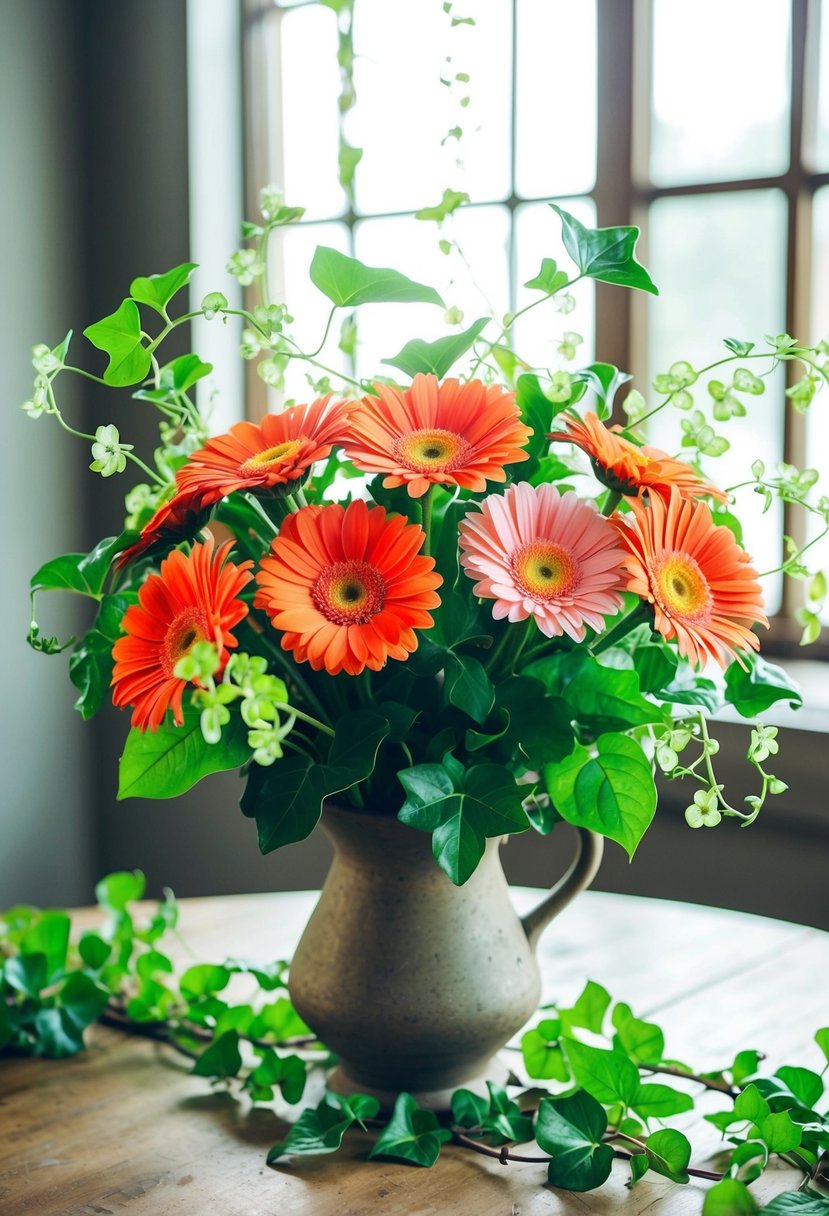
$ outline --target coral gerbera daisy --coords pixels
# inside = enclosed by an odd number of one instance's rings
[[[689,464],[675,459],[660,449],[646,445],[639,447],[621,435],[619,427],[608,428],[593,412],[588,412],[582,420],[568,416],[565,421],[566,430],[550,433],[547,438],[557,441],[572,442],[588,455],[596,477],[610,489],[622,494],[635,496],[646,490],[668,495],[673,487],[686,497],[711,496],[725,502],[727,495],[712,484],[705,482]]]
[[[204,447],[194,452],[176,474],[177,491],[174,497],[160,508],[142,530],[139,540],[119,556],[117,566],[121,568],[146,551],[193,536],[206,520],[209,509],[225,496],[239,490],[248,490],[259,495],[288,492],[315,462],[328,456],[334,444],[343,441],[351,401],[331,403],[330,395],[308,404],[291,407],[277,414],[267,414],[259,425],[245,421],[235,424],[228,433],[209,439]]]
[[[225,560],[233,542],[227,542],[214,552],[214,541],[211,535],[204,544],[196,544],[188,555],[176,549],[161,563],[160,574],[151,574],[139,590],[138,603],[130,606],[123,617],[124,634],[113,646],[115,664],[112,677],[113,701],[116,706],[133,705],[131,724],[141,730],[156,731],[171,707],[176,725],[183,725],[182,698],[187,682],[174,676],[175,666],[197,642],[208,641],[217,645],[222,669],[228,659],[228,650],[238,644],[230,630],[248,613],[248,606],[237,596],[252,577],[250,560],[237,565]]]
[[[279,413],[266,415],[259,425],[246,421],[235,424],[228,433],[208,440],[204,447],[192,454],[176,475],[179,493],[200,493],[203,501],[215,501],[237,490],[246,489],[259,494],[287,489],[302,477],[313,463],[328,456],[333,446],[344,438],[350,402],[332,402],[329,395],[308,405],[293,406]]]
[[[625,563],[628,572],[627,589],[653,605],[655,628],[667,639],[676,639],[679,652],[694,665],[702,665],[711,657],[723,668],[742,651],[760,648],[758,639],[751,629],[751,624],[769,625],[763,610],[762,592],[750,557],[740,548],[727,526],[714,524],[708,505],[683,498],[675,488],[667,501],[654,494],[646,506],[641,500],[631,502],[631,515],[617,521],[618,532],[628,552]]]
[[[622,566],[625,555],[613,526],[573,492],[562,496],[553,484],[533,486],[523,481],[509,487],[502,495],[493,494],[482,500],[480,512],[471,512],[460,522],[461,563],[467,575],[479,580],[473,589],[478,596],[494,600],[493,617],[517,622],[533,616],[539,629],[549,638],[565,633],[578,642],[584,638],[586,625],[596,630],[604,630],[606,616],[617,613],[621,607]]]
[[[528,459],[523,448],[533,431],[521,421],[513,393],[495,385],[487,386],[475,380],[463,384],[452,378],[439,383],[435,375],[417,374],[408,391],[379,383],[372,386],[378,396],[366,397],[352,410],[345,450],[350,460],[363,471],[386,474],[383,484],[388,488],[406,485],[410,497],[421,497],[432,484],[456,485],[475,491],[485,490],[487,481],[506,481],[505,465]]]
[[[422,529],[398,515],[388,516],[382,507],[369,508],[363,500],[355,500],[345,508],[338,504],[305,507],[286,518],[268,556],[261,561],[255,606],[266,610],[276,628],[283,630],[282,649],[293,651],[297,661],[308,661],[315,670],[358,675],[366,667],[379,671],[388,658],[405,659],[417,648],[416,628],[429,628],[434,623],[429,611],[441,602],[435,590],[443,580],[434,570],[434,559],[417,554],[425,538]]]

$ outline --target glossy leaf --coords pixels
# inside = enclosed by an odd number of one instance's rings
[[[239,1048],[239,1036],[237,1031],[228,1031],[215,1039],[197,1059],[192,1070],[194,1075],[207,1077],[224,1078],[236,1076],[242,1064]]]
[[[460,1088],[453,1093],[451,1105],[453,1121],[460,1126],[467,1128],[479,1128],[490,1111],[490,1099],[466,1089]]]
[[[161,799],[176,797],[210,774],[239,768],[251,757],[247,740],[247,728],[241,718],[234,714],[222,733],[221,741],[211,745],[205,741],[200,728],[200,711],[188,705],[184,710],[184,724],[178,728],[168,719],[154,732],[142,732],[135,727],[129,733],[119,765],[118,800],[134,797]]]
[[[829,1211],[829,1201],[816,1194],[811,1194],[804,1192],[784,1192],[773,1199],[770,1204],[761,1209],[764,1216],[826,1216]]]
[[[577,1083],[600,1102],[610,1104],[617,1102],[628,1108],[638,1092],[640,1083],[638,1070],[634,1064],[620,1052],[593,1047],[571,1038],[563,1038],[562,1043]]]
[[[487,1087],[490,1099],[490,1109],[481,1126],[487,1131],[490,1143],[497,1145],[510,1142],[525,1143],[534,1139],[532,1118],[524,1114],[503,1088],[487,1080]]]
[[[801,1126],[793,1121],[788,1111],[782,1111],[768,1115],[757,1124],[759,1135],[768,1147],[770,1152],[783,1153],[795,1148],[801,1143],[802,1131]]]
[[[36,1053],[50,1059],[62,1059],[70,1057],[83,1050],[84,1044],[82,1031],[68,1010],[56,1007],[40,1008],[34,1016],[34,1028],[37,1042]]]
[[[651,766],[638,743],[624,734],[604,734],[597,739],[595,756],[579,745],[570,757],[558,764],[545,767],[544,774],[547,789],[559,814],[573,825],[588,828],[617,841],[631,857],[653,817],[656,805],[656,793]]]
[[[616,1030],[617,1045],[638,1064],[658,1064],[663,1057],[665,1048],[664,1034],[660,1027],[635,1017],[627,1003],[617,1003],[612,1014],[612,1022]]]
[[[585,1028],[596,1034],[601,1034],[604,1018],[611,1001],[610,995],[604,987],[589,979],[572,1008],[560,1011],[561,1020],[565,1030],[569,1030],[572,1026]]]
[[[522,1055],[528,1075],[534,1079],[545,1080],[552,1079],[563,1082],[570,1081],[570,1071],[559,1041],[561,1030],[560,1019],[544,1019],[534,1028],[524,1033],[521,1040]]]
[[[686,1171],[691,1155],[691,1145],[687,1138],[680,1132],[674,1129],[662,1129],[649,1136],[646,1143],[646,1151],[651,1169],[679,1183],[687,1183],[689,1179]]]
[[[645,291],[655,295],[659,294],[646,269],[635,260],[634,252],[640,229],[631,226],[594,229],[588,229],[573,216],[557,205],[550,203],[551,208],[558,214],[562,224],[562,238],[567,251],[583,275],[602,281]]]
[[[196,383],[211,373],[214,365],[203,361],[196,355],[190,353],[179,357],[162,367],[160,376],[161,388],[167,392],[178,393],[185,393]]]
[[[441,380],[456,362],[470,349],[490,320],[488,316],[475,321],[467,330],[452,334],[429,343],[419,339],[412,339],[393,357],[382,359],[379,362],[395,367],[411,377],[419,373],[432,373]]]
[[[379,746],[389,733],[390,725],[385,717],[370,710],[357,710],[339,719],[326,764],[319,764],[303,756],[287,756],[264,770],[252,767],[241,803],[243,813],[256,819],[260,851],[265,853],[308,836],[318,821],[324,800],[366,779],[373,771]]]
[[[725,1178],[718,1182],[706,1193],[702,1210],[703,1216],[752,1216],[759,1211],[755,1201],[744,1182],[731,1178]]]
[[[267,1154],[267,1161],[270,1165],[284,1155],[324,1154],[334,1152],[340,1147],[344,1134],[355,1121],[355,1117],[351,1110],[343,1107],[336,1095],[327,1093],[316,1109],[307,1109],[302,1112],[296,1123],[292,1125],[286,1139],[274,1145]],[[375,1113],[379,1108],[379,1103],[375,1103]]]
[[[728,1175],[748,1184],[760,1177],[768,1162],[769,1154],[766,1145],[758,1141],[745,1141],[736,1147],[731,1157],[728,1170]]]
[[[554,295],[568,284],[569,280],[567,273],[557,268],[556,262],[552,259],[546,257],[542,259],[541,267],[537,275],[525,282],[524,286],[530,289],[539,290],[550,296]]]
[[[115,312],[85,329],[84,334],[94,346],[103,351],[109,356],[109,362],[103,377],[106,383],[116,387],[121,387],[136,384],[145,379],[149,372],[151,363],[150,354],[142,342],[139,310],[134,300],[126,298]]]
[[[743,717],[753,718],[762,713],[778,700],[786,700],[792,708],[798,708],[802,703],[802,696],[797,685],[783,668],[767,662],[761,656],[746,656],[744,660],[749,667],[746,671],[736,660],[729,666],[725,675],[726,691],[730,702]]]
[[[734,1103],[734,1114],[737,1119],[746,1120],[758,1124],[770,1114],[770,1106],[755,1084],[748,1084],[737,1096]]]
[[[692,1110],[694,1105],[693,1100],[690,1095],[667,1085],[659,1083],[641,1083],[630,1107],[643,1119],[664,1119],[676,1114]]]
[[[445,686],[449,702],[465,712],[478,723],[485,722],[495,700],[495,690],[483,665],[479,660],[471,656],[453,654],[447,657],[446,679]]]
[[[625,730],[635,725],[642,725],[664,720],[665,710],[642,697],[637,672],[628,668],[609,667],[591,656],[578,652],[559,665],[562,675],[560,694],[571,706],[573,717],[596,733]]]
[[[419,1108],[415,1100],[410,1094],[403,1092],[398,1095],[390,1121],[381,1132],[369,1154],[370,1160],[380,1156],[390,1157],[426,1167],[434,1165],[440,1153],[441,1145],[451,1139],[451,1132],[440,1125],[433,1111]]]
[[[613,1148],[601,1142],[607,1127],[607,1116],[600,1103],[588,1093],[578,1091],[566,1098],[543,1098],[539,1105],[536,1127],[536,1138],[540,1148],[552,1156],[548,1169],[548,1179],[551,1185],[564,1189],[580,1192],[591,1190],[603,1184],[609,1177],[613,1159]]]
[[[79,694],[74,706],[86,721],[94,715],[108,696],[114,664],[112,648],[121,632],[121,622],[128,607],[137,601],[137,592],[131,592],[102,597],[98,614],[93,626],[76,645],[69,661],[69,675]]]
[[[123,532],[120,536],[107,538],[101,541],[87,554],[66,554],[53,559],[41,566],[30,581],[30,591],[59,590],[77,593],[100,600],[107,575],[114,557],[134,539],[134,534]]]
[[[165,273],[135,278],[130,286],[130,295],[133,300],[147,305],[163,316],[167,306],[178,291],[188,284],[197,265],[192,263],[184,263]]]
[[[435,289],[411,280],[393,269],[368,267],[332,248],[318,245],[312,260],[309,275],[314,285],[338,307],[354,307],[366,303],[423,302],[445,306]]]

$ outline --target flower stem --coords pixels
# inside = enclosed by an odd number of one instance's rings
[[[596,656],[614,645],[641,623],[648,621],[652,623],[652,609],[646,601],[640,601],[640,603],[611,629],[596,639],[588,649],[592,655]]]
[[[425,556],[432,556],[431,543],[432,515],[434,486],[430,485],[422,501],[422,527],[424,532],[425,538],[422,551]]]

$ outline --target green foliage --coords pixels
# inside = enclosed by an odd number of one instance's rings
[[[603,1184],[609,1177],[614,1154],[610,1145],[602,1142],[607,1126],[607,1115],[600,1103],[587,1092],[581,1091],[562,1098],[543,1098],[540,1103],[536,1128],[536,1136],[539,1146],[552,1157],[548,1167],[548,1179],[551,1185],[568,1190],[580,1192],[591,1190]]]
[[[202,734],[199,711],[189,706],[184,709],[183,726],[176,726],[168,719],[154,732],[143,732],[135,727],[130,731],[119,766],[118,800],[135,797],[159,799],[176,797],[212,773],[239,768],[249,759],[250,751],[247,740],[247,729],[241,718],[233,716],[219,743],[209,745]]]
[[[735,660],[727,669],[725,679],[728,700],[743,717],[754,718],[768,709],[771,705],[780,700],[786,700],[792,708],[798,708],[803,702],[798,686],[782,668],[768,662],[758,655],[745,656],[742,664]]]
[[[355,307],[362,304],[401,302],[411,303],[422,302],[445,306],[435,289],[413,281],[393,269],[367,267],[357,260],[340,253],[333,248],[318,246],[313,257],[309,272],[312,283],[338,307]]]
[[[490,320],[487,316],[476,321],[467,329],[459,333],[454,333],[429,343],[419,339],[411,339],[395,356],[379,360],[383,363],[399,369],[412,378],[418,373],[431,373],[442,379],[462,356],[469,351]]]
[[[89,326],[83,332],[92,344],[110,357],[104,376],[105,382],[114,387],[130,386],[139,383],[147,376],[151,365],[150,352],[143,342],[139,310],[134,300],[128,298],[123,301],[116,312]]]
[[[192,263],[185,263],[165,273],[135,278],[130,285],[130,297],[136,302],[145,304],[165,318],[167,306],[180,289],[188,284],[197,265]]]
[[[342,1098],[335,1094],[327,1093],[316,1108],[303,1111],[296,1123],[292,1126],[286,1139],[274,1145],[267,1154],[267,1164],[272,1164],[285,1155],[297,1156],[310,1154],[317,1155],[336,1151],[341,1145],[344,1134],[355,1121],[375,1117],[379,1110],[379,1103],[375,1098],[364,1095],[355,1095],[350,1098]]]
[[[381,1132],[369,1153],[369,1158],[388,1157],[427,1167],[434,1165],[440,1153],[441,1145],[451,1139],[451,1132],[440,1126],[434,1112],[419,1108],[414,1098],[405,1092],[398,1095],[391,1119]]]
[[[649,1136],[646,1145],[646,1153],[651,1170],[679,1183],[687,1183],[688,1177],[686,1171],[691,1155],[691,1146],[684,1134],[674,1129],[662,1129]]]
[[[556,262],[552,259],[546,257],[542,259],[541,267],[537,275],[525,282],[524,287],[539,290],[550,296],[554,295],[568,285],[569,281],[567,273],[558,268]]]
[[[657,295],[658,291],[646,270],[635,260],[634,249],[640,230],[635,227],[615,227],[600,229],[588,229],[574,217],[556,204],[549,204],[561,220],[564,245],[582,275],[606,282],[641,290]]]

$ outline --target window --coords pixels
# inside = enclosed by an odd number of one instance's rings
[[[325,300],[306,281],[314,246],[328,243],[371,264],[392,266],[436,287],[472,323],[483,298],[515,310],[530,298],[521,284],[537,272],[541,257],[561,255],[557,220],[546,204],[553,197],[589,224],[638,223],[644,231],[642,255],[662,293],[656,302],[612,286],[583,284],[572,325],[585,339],[577,361],[598,357],[633,371],[642,390],[675,359],[712,362],[724,335],[745,339],[785,331],[812,339],[829,325],[829,0],[699,0],[691,6],[672,0],[480,0],[444,11],[440,0],[355,0],[353,33],[357,103],[343,120],[347,142],[364,149],[349,193],[338,183],[338,17],[332,8],[310,1],[246,0],[249,213],[264,182],[280,182],[288,202],[308,207],[304,222],[284,233],[271,270],[300,323],[298,338],[316,345],[326,316]],[[784,371],[778,370],[749,414],[722,427],[733,448],[717,465],[717,479],[727,484],[741,480],[746,450],[772,467],[780,460],[817,465],[829,479],[829,424],[825,409],[803,418],[784,410]],[[365,318],[353,370],[370,375],[412,335],[430,339],[448,332],[427,306],[396,306]],[[739,510],[747,518],[746,543],[762,571],[779,564],[784,534],[803,535],[802,512],[774,509],[766,516],[748,489]],[[479,277],[472,282],[459,254],[441,255],[433,225],[411,223],[413,212],[438,202],[445,188],[466,190],[471,199],[446,226]],[[570,326],[540,310],[516,325],[516,347],[543,365],[555,360],[551,336]],[[772,582],[766,592],[776,617],[774,643],[780,652],[797,645],[797,586]],[[656,419],[653,441],[676,447],[680,418]],[[335,335],[324,350],[330,366],[347,369]],[[450,26],[451,13],[468,11],[476,23]],[[705,376],[693,390],[707,400]],[[262,409],[264,385],[251,386]]]

